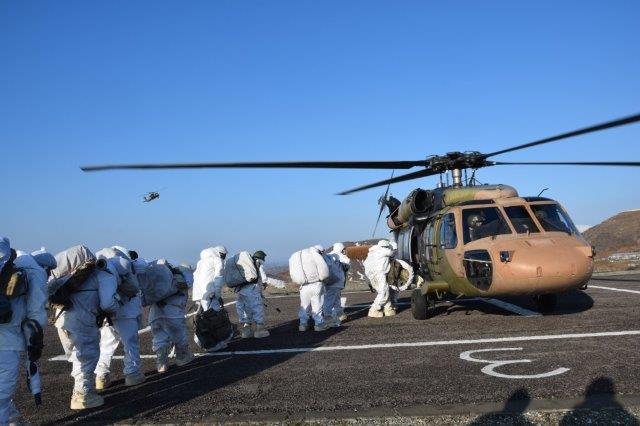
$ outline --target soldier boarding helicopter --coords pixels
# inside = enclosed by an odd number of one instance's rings
[[[478,185],[474,175],[477,170],[485,167],[505,165],[640,166],[640,162],[509,162],[491,161],[491,157],[640,121],[640,114],[631,116],[485,154],[478,152],[455,152],[413,161],[265,162],[148,164],[110,165],[81,167],[85,172],[120,169],[262,168],[381,169],[397,170],[423,166],[421,170],[355,188],[338,194],[345,195],[368,189],[435,175],[441,175],[440,186],[432,190],[416,189],[400,204],[385,195],[380,201],[391,209],[388,222],[398,244],[397,257],[411,263],[425,283],[412,293],[412,312],[415,319],[426,319],[435,302],[452,293],[455,297],[497,297],[527,295],[533,296],[542,312],[555,309],[557,294],[573,289],[585,288],[593,272],[595,251],[579,232],[562,206],[556,201],[542,197],[521,197],[514,187],[506,185]],[[442,184],[442,173],[451,174],[452,185]],[[462,180],[468,169],[472,171],[471,179]]]

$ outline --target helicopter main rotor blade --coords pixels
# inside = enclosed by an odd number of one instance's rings
[[[418,166],[427,166],[427,160],[419,160],[415,161],[313,161],[291,162],[243,162],[221,163],[173,163],[129,164],[86,166],[81,167],[81,170],[87,172],[113,170],[138,170],[161,169],[195,169],[218,168],[290,168],[294,169],[303,168],[334,169],[408,169]]]
[[[599,131],[630,124],[640,121],[640,114],[636,114],[634,115],[615,120],[592,126],[569,132],[547,138],[524,144],[482,155],[486,158],[531,147],[548,143],[573,137]]]
[[[636,167],[640,167],[640,162],[604,161],[606,162],[490,162],[494,165],[557,165],[580,166],[617,166]]]
[[[430,169],[424,169],[426,170],[421,170],[411,173],[399,176],[381,181],[363,186],[351,189],[337,194],[338,195],[347,195],[364,190],[372,188],[405,181],[416,179],[423,177],[431,176],[440,173]]]
[[[380,219],[384,210],[385,205],[384,200],[386,202],[389,191],[391,184],[392,183],[389,183],[383,196],[380,200],[381,200],[380,205],[380,209],[379,214],[376,221],[372,235],[372,238],[374,238],[379,224]],[[395,171],[394,169],[391,174],[390,178],[393,178]]]

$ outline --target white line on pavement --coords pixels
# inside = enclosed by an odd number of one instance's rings
[[[634,293],[635,294],[640,294],[640,291],[634,290],[622,289],[618,288],[608,287],[599,286],[589,285],[588,288],[593,288],[607,290],[622,292]]]
[[[452,340],[444,341],[432,341],[397,343],[360,345],[340,346],[329,346],[290,348],[271,349],[247,351],[232,351],[209,353],[201,353],[195,355],[199,356],[221,356],[244,355],[268,355],[294,353],[321,352],[352,350],[359,350],[382,349],[428,347],[478,344],[515,342],[578,339],[605,337],[614,337],[633,336],[640,335],[640,330],[628,330],[626,331],[600,332],[594,333],[579,333],[548,335],[524,336],[475,339]],[[67,361],[63,355],[48,359],[50,361]],[[154,355],[141,355],[141,358],[147,359],[156,357]],[[123,359],[123,356],[117,356],[113,359]]]
[[[475,299],[495,306],[500,308],[517,314],[523,316],[541,316],[540,312],[536,312],[516,305],[500,300],[491,298],[487,299],[479,298]]]

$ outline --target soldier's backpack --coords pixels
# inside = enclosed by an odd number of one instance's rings
[[[345,285],[345,275],[346,273],[339,258],[337,254],[332,254],[324,256],[329,269],[329,277],[326,281],[327,285]]]
[[[239,287],[249,283],[254,283],[258,281],[258,271],[254,261],[250,253],[246,251],[243,251],[231,257],[226,259],[225,264],[223,279],[226,285],[231,288]]]
[[[142,293],[142,303],[144,307],[161,301],[178,293],[177,281],[174,278],[174,274],[166,262],[157,260],[149,263],[143,273],[138,274],[138,279]]]
[[[234,329],[227,312],[223,307],[219,312],[212,309],[204,311],[200,310],[194,317],[193,322],[193,327],[194,333],[197,338],[197,343],[205,350],[211,350],[221,343],[230,339],[233,335]]]
[[[294,253],[289,260],[289,270],[292,281],[296,284],[301,285],[317,282],[326,282],[330,277],[330,273],[329,266],[322,254],[312,248],[308,248]]]
[[[84,245],[75,246],[57,254],[56,257],[57,267],[52,271],[52,275],[47,284],[47,288],[49,305],[53,308],[67,310],[72,307],[71,295],[80,289],[83,283],[88,280],[95,270],[99,267],[106,270],[106,263],[103,261],[98,263],[93,253]]]

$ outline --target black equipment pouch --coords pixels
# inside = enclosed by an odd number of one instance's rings
[[[233,327],[226,311],[223,307],[219,312],[212,309],[205,311],[199,309],[198,313],[194,316],[193,323],[194,334],[195,334],[205,350],[213,347],[220,342],[228,338],[233,331]]]
[[[11,249],[10,259],[6,262],[0,272],[0,324],[5,324],[10,322],[13,314],[11,304],[11,299],[26,295],[28,290],[28,285],[27,274],[21,269],[15,268],[14,262],[17,256],[15,250]]]
[[[0,324],[6,324],[11,322],[12,316],[12,309],[11,304],[8,298],[4,295],[0,294]]]

